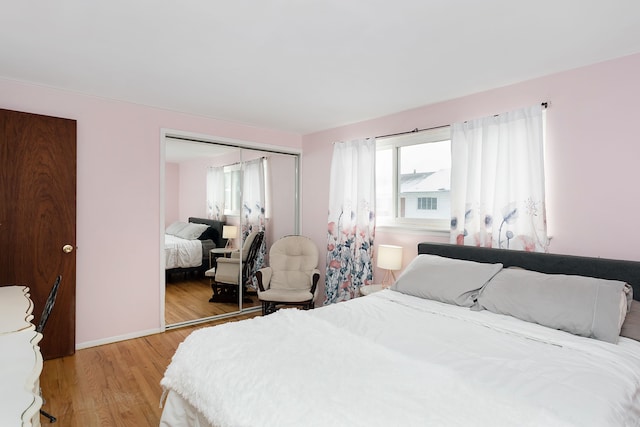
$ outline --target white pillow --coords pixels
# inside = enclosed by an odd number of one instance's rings
[[[209,226],[205,224],[189,223],[177,233],[176,232],[175,236],[188,240],[194,240],[198,238]]]
[[[495,276],[481,291],[477,299],[478,307],[495,313],[509,315],[526,321],[569,332],[575,335],[583,336],[617,344],[620,330],[628,309],[628,299],[633,298],[630,286],[623,282],[575,275],[553,274],[546,274],[528,270],[504,269]]]
[[[184,222],[176,221],[167,227],[165,231],[165,234],[174,235],[187,226],[188,224]]]
[[[427,254],[421,254],[416,257],[407,267],[397,280],[391,287],[392,290],[418,297],[468,307],[473,305],[480,289],[497,273],[502,269],[502,263],[493,264],[454,259]]]

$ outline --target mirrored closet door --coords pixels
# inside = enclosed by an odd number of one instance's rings
[[[260,308],[252,273],[262,266],[267,265],[269,248],[274,241],[286,235],[299,233],[298,180],[298,155],[210,141],[200,141],[172,136],[164,138],[165,157],[164,168],[165,216],[164,256],[165,321],[168,328],[185,325]]]

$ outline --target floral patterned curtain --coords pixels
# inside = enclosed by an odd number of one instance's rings
[[[265,231],[266,227],[265,214],[266,210],[265,201],[266,188],[265,183],[265,164],[267,160],[264,158],[261,158],[243,163],[244,172],[243,175],[243,191],[242,195],[243,203],[242,210],[243,214],[242,223],[242,243],[252,231]],[[266,243],[264,239],[258,252],[255,265],[256,271],[264,265],[264,261],[266,254]]]
[[[207,182],[206,186],[207,196],[207,214],[208,218],[220,221],[225,221],[225,214],[224,216],[225,203],[224,172],[223,167],[209,167],[207,170]]]
[[[373,250],[375,230],[375,155],[376,147],[374,138],[337,143],[334,146],[330,177],[330,193],[328,227],[326,286],[326,298],[325,305],[351,299],[358,295],[359,287],[371,283],[373,274]]]
[[[542,106],[538,105],[495,116],[454,124],[452,129],[451,210],[451,243],[542,252],[547,252],[549,240],[547,236],[546,224]]]

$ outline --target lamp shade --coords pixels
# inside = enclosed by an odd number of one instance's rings
[[[227,239],[232,239],[236,238],[237,234],[237,226],[228,225],[224,225],[223,227],[222,238]]]
[[[379,245],[378,249],[377,266],[380,268],[390,270],[400,270],[402,266],[402,254],[403,248],[399,246],[389,245]]]

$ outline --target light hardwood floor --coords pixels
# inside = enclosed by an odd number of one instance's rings
[[[159,383],[179,343],[183,341],[189,333],[198,328],[254,317],[259,314],[253,313],[195,326],[175,329],[164,333],[76,351],[75,355],[45,361],[40,381],[43,395],[46,400],[43,409],[57,417],[58,421],[54,426],[65,427],[131,427],[158,426],[161,414],[159,406],[162,390]],[[43,417],[41,421],[43,426],[49,425],[48,420]]]
[[[167,282],[165,294],[165,323],[169,325],[185,321],[193,320],[217,315],[221,315],[238,311],[238,303],[208,302],[213,293],[208,278],[189,277],[183,280]],[[244,308],[261,305],[255,296],[249,296],[243,303]]]

